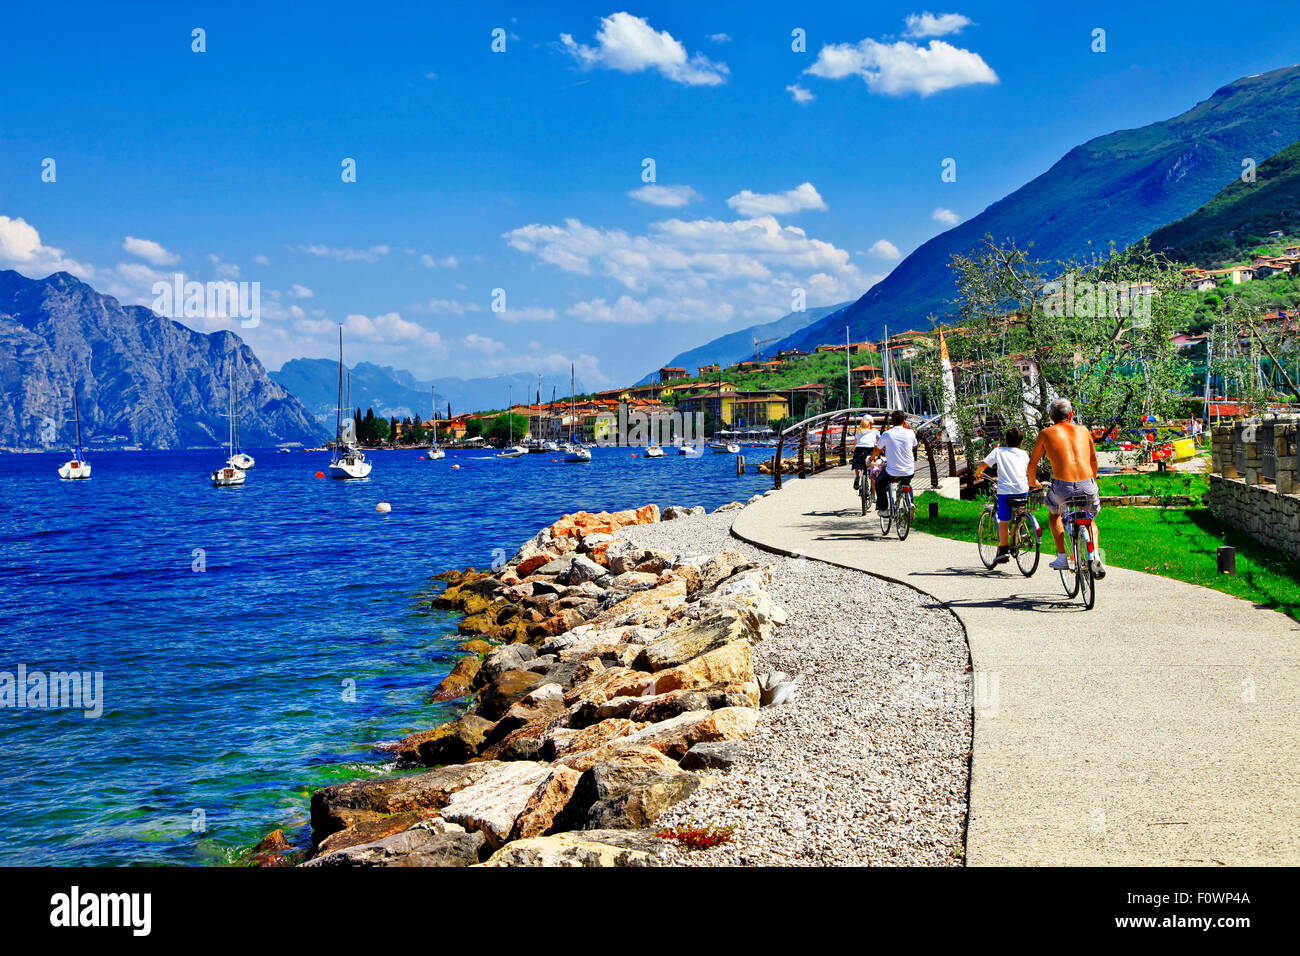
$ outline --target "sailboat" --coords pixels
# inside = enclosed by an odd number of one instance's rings
[[[239,414],[238,393],[235,389],[233,399],[234,404],[233,408],[234,422],[232,447],[233,453],[226,463],[246,472],[253,468],[255,463],[253,457],[243,452],[240,445],[239,426]],[[239,363],[239,353],[236,351],[236,363]]]
[[[576,382],[573,364],[571,362],[571,411],[570,418],[569,439],[563,448],[565,455],[563,462],[568,463],[590,463],[592,459],[590,450],[574,440],[574,422],[576,418]]]
[[[730,441],[718,441],[717,421],[722,418],[722,377],[721,370],[719,366],[718,395],[718,415],[714,422],[714,439],[707,444],[711,451],[720,454],[738,454],[740,449],[738,445]]]
[[[522,445],[514,444],[513,433],[513,417],[511,409],[513,404],[512,389],[508,391],[508,403],[506,411],[509,433],[509,445],[496,455],[497,458],[508,459],[520,458],[528,454],[528,449]]]
[[[537,428],[534,432],[531,408],[529,416],[529,429],[532,435],[521,443],[529,453],[537,454],[547,451],[544,441],[540,438],[541,428],[541,401],[540,397],[541,375],[538,375],[538,386],[536,394],[537,416]]]
[[[76,480],[89,479],[91,475],[91,465],[83,460],[79,415],[79,409],[75,385],[73,389],[74,409],[74,417],[76,424],[76,444],[72,459],[64,463],[58,470],[60,478],[66,480]]]
[[[226,464],[211,473],[211,481],[214,487],[228,487],[241,486],[245,483],[247,475],[245,471],[233,464],[235,453],[235,431],[236,427],[235,416],[233,362],[230,366],[228,393],[229,434],[227,445],[228,455]]]
[[[664,451],[662,447],[657,444],[652,444],[645,447],[644,452],[645,457],[650,458],[660,458],[664,456]]]
[[[356,446],[355,424],[350,411],[345,421],[343,414],[344,395],[343,390],[343,376],[344,372],[343,357],[342,324],[339,328],[339,380],[338,405],[336,409],[336,434],[333,458],[329,466],[330,477],[341,479],[364,479],[371,473],[373,465]]]
[[[445,450],[439,447],[437,437],[437,413],[436,390],[431,389],[432,395],[432,410],[433,439],[431,445],[426,454],[426,457],[431,460],[440,460],[445,458]]]

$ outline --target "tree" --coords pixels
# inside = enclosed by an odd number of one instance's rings
[[[516,442],[520,441],[527,431],[527,417],[506,412],[489,420],[485,433],[489,440],[507,442],[512,440]]]
[[[946,335],[956,391],[953,413],[968,449],[983,424],[1019,425],[1029,439],[1047,419],[1047,407],[1056,395],[1071,399],[1079,423],[1093,427],[1132,422],[1150,413],[1166,418],[1175,408],[1179,392],[1186,387],[1188,369],[1171,338],[1188,324],[1196,297],[1182,288],[1183,280],[1174,263],[1142,246],[1048,266],[1011,242],[999,243],[988,235],[971,256],[954,255],[951,267],[956,275],[961,328]],[[918,359],[918,381],[933,408],[943,407],[939,350],[932,348]]]

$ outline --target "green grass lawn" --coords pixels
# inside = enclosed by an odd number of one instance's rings
[[[1103,476],[1098,479],[1099,494],[1103,496],[1116,496],[1135,495],[1139,496],[1162,495],[1202,495],[1208,491],[1208,478],[1206,473],[1183,473],[1170,471],[1164,473],[1156,472]]]
[[[1155,508],[1105,507],[1098,522],[1107,565],[1160,575],[1222,591],[1300,619],[1300,568],[1282,553],[1266,547],[1215,519],[1208,508]],[[928,491],[917,499],[915,528],[934,535],[974,543],[982,502],[944,499]],[[1219,575],[1216,564],[1216,549],[1224,544],[1237,548],[1237,575]],[[1045,507],[1035,513],[1043,528],[1044,561],[1050,560],[1053,552]],[[928,502],[939,501],[939,516],[935,521],[928,518]]]

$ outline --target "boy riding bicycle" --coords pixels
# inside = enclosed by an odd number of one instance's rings
[[[996,498],[999,542],[994,563],[1003,564],[1010,561],[1008,538],[1009,524],[1013,517],[1010,500],[1027,496],[1029,492],[1029,481],[1027,475],[1030,457],[1021,447],[1023,435],[1016,426],[1005,429],[1001,445],[993,449],[977,467],[973,478],[978,483],[987,467],[995,467],[997,472]]]

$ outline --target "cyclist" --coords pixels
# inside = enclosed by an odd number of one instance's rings
[[[855,444],[853,459],[854,483],[854,490],[858,492],[866,465],[866,460],[877,444],[880,433],[871,417],[867,416],[862,418],[856,429]]]
[[[897,409],[890,414],[891,427],[881,435],[868,461],[868,465],[883,454],[885,459],[885,467],[875,482],[878,513],[889,513],[888,488],[889,484],[908,484],[913,477],[915,470],[915,448],[918,442],[915,433],[908,424],[905,412]]]
[[[1057,552],[1049,567],[1058,570],[1069,570],[1062,518],[1066,499],[1073,495],[1088,495],[1089,509],[1095,517],[1101,508],[1096,481],[1098,465],[1094,442],[1088,429],[1072,422],[1074,411],[1068,398],[1056,398],[1048,407],[1052,424],[1040,431],[1029,459],[1026,472],[1030,488],[1040,488],[1041,484],[1036,478],[1036,468],[1043,455],[1047,455],[1052,467],[1053,479],[1046,497],[1049,513],[1049,524]],[[1093,572],[1097,579],[1105,578],[1106,570],[1102,561],[1096,520],[1091,524],[1095,558]]]
[[[974,476],[976,483],[980,480],[986,468],[993,465],[997,471],[997,485],[996,490],[999,543],[994,563],[1001,564],[1009,562],[1008,529],[1013,515],[1009,504],[1010,498],[1027,496],[1029,489],[1027,473],[1030,456],[1021,448],[1023,436],[1019,428],[1012,426],[1004,430],[1002,444],[992,450],[986,458],[977,466]]]

